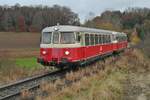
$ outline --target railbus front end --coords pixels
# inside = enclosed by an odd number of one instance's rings
[[[40,48],[40,57],[38,58],[38,62],[45,66],[51,66],[62,67],[67,65],[78,64],[82,55],[80,48],[81,46],[80,38],[80,34],[79,32],[69,31],[62,31],[58,29],[57,30],[57,26],[56,28],[55,26],[53,31],[49,31],[43,30],[42,35],[41,43]]]

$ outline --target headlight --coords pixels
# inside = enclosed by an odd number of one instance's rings
[[[46,51],[42,51],[42,53],[44,56],[47,52]]]
[[[69,55],[71,53],[69,51],[65,51],[65,55]]]

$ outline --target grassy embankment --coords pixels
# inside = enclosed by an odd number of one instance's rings
[[[24,57],[26,58],[21,58],[5,59],[0,59],[0,83],[2,84],[13,81],[29,76],[40,73],[43,71],[44,71],[44,69],[41,65],[37,63],[36,58],[37,57]]]
[[[41,67],[37,62],[37,58],[35,57],[30,57],[28,58],[16,58],[15,61],[16,66],[21,67],[32,69],[40,68]]]
[[[36,58],[38,57],[39,53],[39,49],[40,35],[39,33],[35,33],[19,32],[18,33],[14,32],[0,32],[0,83],[3,84],[3,83],[12,81],[25,77],[35,74],[42,71],[40,70],[43,70],[43,67],[39,64],[37,63]]]
[[[49,100],[133,100],[138,99],[135,97],[141,95],[138,93],[142,93],[142,91],[140,90],[135,90],[139,85],[140,84],[136,82],[130,83],[130,77],[134,75],[134,79],[138,79],[140,74],[141,75],[142,75],[146,73],[150,76],[150,64],[149,59],[145,56],[144,56],[142,52],[138,50],[134,50],[132,51],[128,51],[119,57],[115,58],[111,57],[106,60],[106,62],[101,61],[92,66],[89,67],[91,68],[82,69],[78,72],[72,73],[66,75],[66,80],[59,80],[57,81],[53,84],[47,84],[41,85],[41,91],[45,92],[49,95],[45,97],[41,96],[37,96],[37,100],[42,100],[40,99]],[[57,87],[65,84],[68,80],[74,83],[70,86],[64,86],[62,90],[58,90]],[[150,86],[150,80],[148,79],[144,79],[147,81],[142,81],[144,85],[145,84],[149,84]],[[144,95],[148,97],[150,97],[150,93],[146,92]],[[136,88],[132,88],[132,84],[136,86]],[[130,98],[129,94],[132,94],[133,98]],[[76,81],[79,80],[80,78],[80,81]],[[146,83],[143,82],[148,82]]]

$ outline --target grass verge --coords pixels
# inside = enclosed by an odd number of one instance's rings
[[[128,81],[129,77],[133,75],[133,73],[137,75],[145,73],[148,73],[150,70],[150,63],[148,58],[144,56],[142,52],[138,50],[129,50],[120,56],[116,58],[113,57],[107,58],[105,62],[100,61],[95,64],[94,65],[87,68],[81,70],[77,72],[73,72],[66,75],[66,79],[57,81],[53,84],[48,83],[47,85],[41,86],[41,91],[47,92],[48,96],[38,96],[37,95],[36,100],[42,100],[40,99],[49,100],[124,100],[125,97],[125,94],[129,92],[130,88],[126,86],[126,82]],[[73,82],[72,83],[69,87],[66,83],[69,81]],[[62,84],[64,85],[61,90],[57,88],[63,85]],[[142,91],[137,91],[138,93]],[[129,100],[127,99],[125,99],[125,100]]]
[[[37,74],[38,74],[42,73],[46,71],[40,64],[38,64],[35,57],[22,58],[22,57],[20,58],[15,58],[11,59],[1,58],[0,61],[0,84],[4,84],[9,82],[18,80],[22,78],[23,78]]]
[[[21,67],[32,69],[36,69],[41,67],[41,65],[37,63],[37,58],[33,57],[29,57],[31,58],[16,58],[15,61],[16,66]]]

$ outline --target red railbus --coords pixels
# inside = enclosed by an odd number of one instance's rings
[[[46,66],[55,66],[60,68],[67,65],[78,65],[83,64],[91,60],[102,57],[103,56],[109,55],[115,52],[118,52],[127,48],[127,35],[124,33],[111,31],[98,29],[88,28],[76,26],[62,25],[57,26],[47,27],[42,30],[42,35],[40,47],[40,57],[38,58],[38,62]]]

